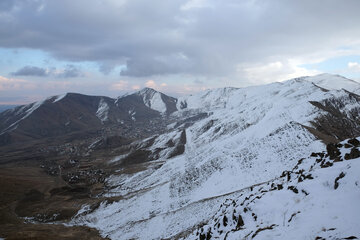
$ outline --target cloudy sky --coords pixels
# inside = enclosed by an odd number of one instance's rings
[[[360,80],[360,0],[303,0],[299,1],[281,0],[222,0],[62,0],[0,0],[0,104],[23,103],[66,92],[78,92],[88,94],[116,96],[148,86],[173,95],[189,94],[203,89],[228,86],[240,87],[278,81],[305,75],[313,75],[324,72],[340,74],[356,80]]]

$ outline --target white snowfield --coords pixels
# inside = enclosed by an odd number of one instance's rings
[[[152,109],[162,113],[166,112],[167,110],[166,104],[164,102],[161,96],[161,93],[154,90],[152,89],[146,88],[136,93],[139,95],[143,98],[143,101],[146,106]]]
[[[218,210],[205,225],[200,227],[185,239],[199,239],[200,235],[205,239],[210,236],[214,239],[292,239],[296,240],[309,239],[356,239],[360,236],[359,219],[360,207],[359,203],[360,193],[360,157],[349,159],[345,155],[356,149],[360,154],[359,147],[355,147],[345,141],[340,148],[340,157],[337,161],[332,160],[324,154],[305,158],[293,171],[284,173],[280,178],[240,191],[236,197],[226,199],[220,206]]]
[[[317,85],[326,89],[331,90],[344,89],[352,92],[359,93],[360,88],[359,83],[353,80],[345,78],[339,75],[335,75],[324,73],[325,74],[321,74],[311,77],[305,77],[305,79],[307,79]]]
[[[129,175],[112,176],[107,180],[109,185],[116,187],[112,194],[125,196],[123,200],[109,204],[104,202],[99,208],[92,212],[83,211],[71,221],[72,225],[85,225],[99,229],[102,235],[115,239],[160,239],[177,237],[192,233],[198,225],[210,221],[225,199],[237,196],[243,189],[255,184],[268,181],[278,176],[285,170],[291,169],[300,158],[307,157],[312,152],[322,151],[325,146],[302,126],[311,126],[310,121],[326,113],[313,105],[308,101],[321,101],[331,98],[341,98],[344,104],[341,110],[346,114],[353,109],[359,107],[353,100],[346,98],[347,94],[345,87],[352,89],[348,79],[331,75],[331,81],[325,82],[317,77],[307,77],[289,80],[284,82],[245,88],[229,88],[210,90],[191,96],[181,97],[177,102],[179,111],[172,114],[178,118],[191,112],[208,112],[209,116],[186,129],[185,154],[169,159],[164,156],[151,164],[147,164],[147,170]],[[178,135],[180,129],[173,129],[168,133],[158,137],[155,144],[159,144]],[[289,206],[294,202],[279,202],[275,199],[283,197],[279,195],[269,201],[274,204],[273,209],[282,208],[282,204]],[[328,207],[319,200],[319,204],[311,207],[314,209]],[[284,235],[278,237],[262,238],[263,239],[283,239]],[[317,193],[316,197],[323,198],[327,196],[325,191],[324,195]],[[307,187],[311,191],[317,192],[314,188]],[[357,82],[353,89],[359,88]],[[264,214],[271,215],[270,210]],[[351,195],[351,200],[356,196]]]

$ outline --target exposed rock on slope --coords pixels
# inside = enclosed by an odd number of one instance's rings
[[[216,213],[208,222],[199,228],[185,239],[311,239],[358,239],[360,235],[358,225],[360,208],[357,201],[360,196],[360,179],[358,173],[360,169],[360,154],[351,154],[359,151],[360,144],[359,138],[346,141],[339,144],[329,144],[326,152],[312,153],[310,158],[300,159],[294,168],[289,171],[284,171],[281,175],[270,181],[249,187],[237,193],[237,196],[225,200]],[[335,157],[333,151],[337,152]]]

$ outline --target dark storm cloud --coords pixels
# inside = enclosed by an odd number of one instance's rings
[[[0,46],[10,48],[24,48],[40,49],[50,53],[57,58],[70,61],[98,61],[101,71],[108,74],[115,66],[126,65],[126,69],[120,74],[130,76],[145,76],[182,73],[214,76],[234,72],[238,64],[257,62],[309,53],[354,43],[360,39],[359,17],[360,1],[356,0],[341,1],[331,0],[311,0],[297,1],[277,0],[271,1],[259,0],[237,1],[233,0],[219,1],[212,0],[206,1],[194,0],[186,2],[182,0],[165,1],[159,0],[93,0],[68,0],[58,1],[30,0],[14,1],[15,7],[9,1],[5,0],[1,8],[7,10],[6,14],[0,14]],[[74,71],[69,70],[69,75],[77,75]]]
[[[48,76],[46,69],[41,68],[33,66],[26,66],[20,69],[15,72],[11,73],[11,75],[16,76],[36,76],[43,77]]]

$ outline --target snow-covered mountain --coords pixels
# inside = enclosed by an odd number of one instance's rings
[[[250,204],[260,203],[256,207],[251,205],[248,214],[244,214],[242,225],[239,216],[235,214],[233,219],[227,216],[227,211],[238,210],[240,202],[262,194],[260,188],[270,191],[266,183],[283,184],[288,189],[292,183],[272,180],[295,167],[300,159],[308,157],[312,152],[321,152],[327,143],[333,143],[360,135],[360,97],[356,94],[359,84],[340,76],[330,75],[292,79],[284,82],[245,88],[228,88],[209,90],[195,95],[182,97],[175,101],[177,109],[169,117],[177,120],[167,126],[167,131],[133,143],[136,151],[146,152],[147,156],[133,167],[136,171],[127,172],[120,169],[106,180],[109,191],[104,194],[109,197],[121,196],[121,200],[113,202],[104,202],[97,207],[85,205],[71,223],[75,225],[85,225],[99,229],[102,235],[115,239],[162,239],[187,237],[191,239],[207,239],[205,234],[211,226],[212,237],[218,236],[223,239],[232,234],[233,230],[247,228],[233,238],[245,237],[254,238],[261,235],[264,230],[271,230],[270,239],[276,238],[278,233],[280,238],[296,224],[286,229],[289,216],[297,222],[297,211],[304,211],[312,203],[317,204],[314,211],[321,213],[321,207],[330,203],[323,200],[312,200],[312,196],[318,198],[323,195],[316,193],[317,187],[311,188],[306,180],[301,188],[310,193],[308,200],[300,199],[299,210],[295,207],[291,191],[279,191],[276,195],[270,192],[265,200],[254,201]],[[323,226],[314,225],[308,237],[325,236],[330,228],[340,229],[333,236],[348,237],[354,234],[360,234],[353,224],[345,228],[336,221],[331,221]],[[318,189],[327,194],[326,187],[321,186],[323,181],[334,181],[333,177],[348,166],[344,163],[333,165],[339,166],[328,172],[303,167],[308,175],[314,170],[314,182],[319,185]],[[357,195],[356,178],[357,167],[355,163],[348,172],[352,180],[342,191],[349,191],[354,188],[355,193],[348,192],[349,199],[344,202],[352,203]],[[276,204],[276,198],[283,198],[279,203],[288,204],[289,213],[280,213],[272,218],[272,210],[283,207]],[[165,109],[163,105],[157,103],[158,96],[151,99],[143,96],[143,101],[161,112]],[[259,185],[254,191],[259,194],[243,198],[244,188]],[[114,158],[118,164],[127,163],[133,151]],[[349,211],[345,217],[354,220],[359,214]],[[234,208],[220,208],[221,204],[228,207],[230,198],[234,200]],[[265,216],[257,216],[259,223],[249,214],[260,212]],[[335,210],[328,216],[342,218]],[[305,213],[300,221],[305,222],[309,214]],[[273,206],[264,207],[267,199]],[[222,216],[222,225],[217,227],[218,221]]]
[[[163,113],[167,113],[169,114],[177,110],[176,107],[177,98],[170,97],[162,93],[150,88],[145,88],[140,91],[136,93],[134,93],[142,97],[144,104],[148,107],[159,112]]]
[[[92,227],[98,229],[103,237],[118,239],[282,239],[288,236],[295,239],[353,239],[360,237],[357,225],[359,209],[355,202],[359,198],[358,177],[360,122],[360,108],[359,83],[337,75],[322,74],[314,77],[303,77],[265,85],[242,88],[223,88],[209,90],[176,99],[149,88],[115,98],[100,96],[89,96],[73,93],[51,97],[39,102],[17,107],[0,113],[0,164],[7,167],[0,176],[5,183],[0,201],[1,216],[13,216],[2,221],[13,223],[0,226],[0,237],[11,237],[20,222],[25,222],[23,227],[57,228],[62,223],[68,229],[88,231]],[[7,186],[22,186],[13,189]],[[46,221],[54,224],[43,225]]]
[[[318,86],[322,87],[329,90],[344,89],[352,92],[359,93],[360,88],[359,83],[353,80],[345,78],[345,77],[339,75],[335,75],[324,73],[325,74],[321,74],[311,77],[305,77],[302,79],[312,82]]]

